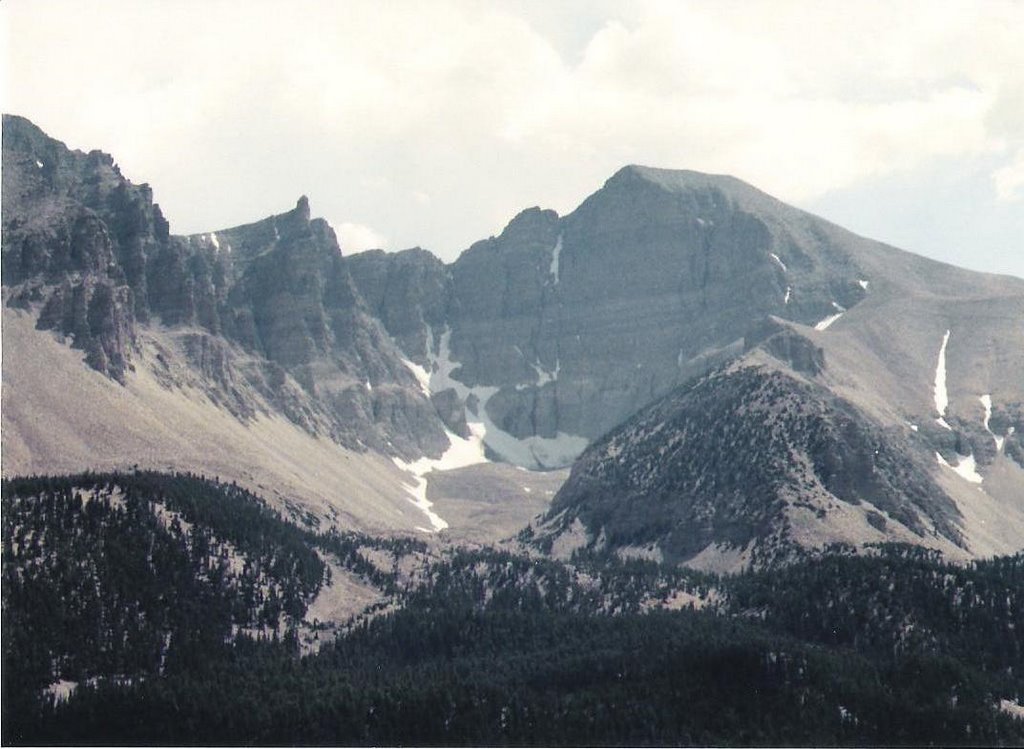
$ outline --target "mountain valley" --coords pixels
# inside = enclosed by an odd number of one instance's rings
[[[149,186],[126,180],[111,155],[71,150],[22,117],[3,116],[2,405],[5,743],[65,743],[73,740],[346,744],[727,743],[759,744],[1012,743],[1024,740],[1022,561],[1024,550],[1024,279],[967,271],[865,239],[726,176],[626,165],[569,214],[531,207],[447,264],[425,249],[348,253],[303,195],[290,210],[245,225],[185,236],[173,234]]]

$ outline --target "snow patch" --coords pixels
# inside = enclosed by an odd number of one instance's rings
[[[946,411],[949,403],[947,387],[946,356],[947,347],[951,332],[947,330],[943,338],[938,357],[934,385],[934,399],[936,410],[939,414],[938,423],[948,430],[952,431],[945,419]]]
[[[416,378],[424,395],[428,397],[431,395],[430,385],[431,377],[425,368],[407,359],[401,358],[402,362]]]
[[[973,453],[969,455],[965,456],[957,454],[957,464],[954,466],[949,463],[936,451],[936,457],[939,464],[952,470],[969,482],[975,484],[981,484],[984,478],[976,471],[976,462]]]
[[[857,283],[863,290],[867,291],[869,287],[869,281],[861,279],[860,278],[857,282]]]
[[[836,314],[830,315],[820,321],[814,326],[816,330],[823,331],[827,329],[847,311],[846,308],[832,300],[831,305],[836,311]]]
[[[836,314],[828,316],[814,325],[815,330],[822,331],[826,330],[843,315],[843,311]]]
[[[434,505],[427,498],[427,474],[433,471],[446,471],[486,462],[483,436],[485,432],[484,427],[467,419],[467,424],[471,433],[469,438],[464,438],[448,430],[449,447],[439,459],[423,457],[410,463],[396,457],[391,458],[397,467],[413,475],[414,483],[403,485],[413,504],[426,514],[432,528],[418,528],[426,532],[435,532],[448,528],[449,524],[430,508]],[[432,378],[424,368],[403,358],[403,363],[417,376],[424,394],[430,396]],[[457,382],[450,379],[451,366],[442,373],[440,369],[434,374],[439,374],[438,382]],[[450,330],[442,335],[442,350],[447,358],[447,343],[446,335],[450,336]],[[428,355],[433,347],[433,335],[428,326]]]
[[[220,245],[219,241],[215,232],[209,234],[209,240],[215,249],[220,249]]]
[[[776,253],[769,253],[774,262],[779,265],[784,272],[789,271],[786,265]]]
[[[61,679],[49,685],[44,691],[53,696],[57,702],[66,702],[77,688],[79,682],[75,681]]]
[[[392,460],[399,469],[411,474],[414,480],[412,484],[404,483],[403,487],[410,496],[413,504],[426,514],[432,528],[418,527],[425,532],[436,532],[448,528],[449,524],[431,509],[434,504],[427,499],[427,474],[433,471],[447,471],[486,461],[481,435],[471,428],[471,437],[466,439],[446,430],[451,445],[439,459],[432,459],[424,457],[412,462],[407,462],[394,456]]]
[[[41,169],[44,168],[44,164],[39,160],[37,160],[35,161],[37,168]]]
[[[535,370],[537,376],[536,387],[539,388],[550,382],[557,382],[560,370],[560,361],[556,359],[556,366],[554,370],[550,371],[546,371],[541,368],[539,360],[536,364],[529,365]]]
[[[549,269],[549,273],[553,278],[555,284],[558,284],[560,280],[560,256],[563,245],[563,238],[560,233],[552,250],[552,257]]]
[[[1005,441],[1005,437],[999,436],[992,432],[990,426],[990,422],[992,411],[992,402],[990,394],[985,394],[979,397],[979,398],[985,410],[984,423],[984,428],[992,436],[996,446],[997,452],[1002,452]]]
[[[999,703],[999,709],[1003,712],[1012,716],[1018,719],[1024,720],[1024,706],[1017,702],[1007,699],[1001,699]]]
[[[491,397],[498,392],[499,387],[479,385],[470,387],[453,378],[452,373],[462,365],[451,359],[450,344],[451,330],[446,328],[439,338],[437,355],[431,354],[432,372],[429,385],[432,391],[437,392],[450,388],[454,389],[461,401],[468,403],[472,395],[476,400],[475,406],[466,406],[466,419],[470,429],[479,434],[483,442],[503,459],[517,466],[538,469],[561,467],[574,461],[588,445],[588,439],[558,431],[554,437],[541,437],[536,435],[523,439],[519,439],[498,427],[488,415],[486,406]],[[557,364],[551,380],[556,380],[561,365]]]
[[[792,287],[787,285],[784,297],[784,304],[788,305],[790,301],[791,297]]]

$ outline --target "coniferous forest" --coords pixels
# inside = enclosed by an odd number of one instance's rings
[[[525,551],[432,547],[419,540],[324,532],[290,523],[245,489],[196,476],[136,472],[14,479],[3,481],[3,743],[10,744],[114,743],[524,745],[1021,745],[1024,739],[1024,638],[1024,554],[956,566],[921,548],[883,544],[863,554],[839,545],[770,569],[720,577],[651,562],[580,553],[566,564]],[[379,595],[346,625],[329,632],[309,616],[310,606],[340,573]]]

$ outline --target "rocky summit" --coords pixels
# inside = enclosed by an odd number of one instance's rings
[[[859,237],[730,177],[627,165],[566,217],[537,207],[524,210],[498,235],[475,243],[448,265],[424,249],[344,255],[333,231],[302,196],[291,210],[246,225],[187,236],[173,235],[149,187],[127,181],[109,154],[72,151],[20,117],[3,120],[4,472],[9,473],[127,467],[200,468],[274,494],[298,516],[357,527],[510,535],[540,513],[529,529],[537,546],[566,555],[577,549],[653,557],[715,569],[785,560],[796,549],[838,542],[911,541],[961,558],[1014,552],[1024,544],[1024,281],[956,269]],[[538,473],[572,466],[572,475],[551,502],[564,473]]]

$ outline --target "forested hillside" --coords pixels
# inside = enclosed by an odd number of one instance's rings
[[[579,555],[569,564],[493,548],[427,551],[421,541],[321,534],[286,523],[249,492],[194,476],[141,474],[20,479],[3,483],[3,739],[5,743],[120,742],[403,744],[1018,744],[1024,741],[1024,721],[1013,717],[1024,696],[1022,658],[1024,554],[958,567],[912,546],[882,546],[863,556],[839,546],[776,570],[721,577],[643,561]],[[300,647],[298,626],[333,565],[377,587],[390,603],[356,619],[316,653]],[[400,573],[398,560],[410,554],[434,560],[414,575]]]

